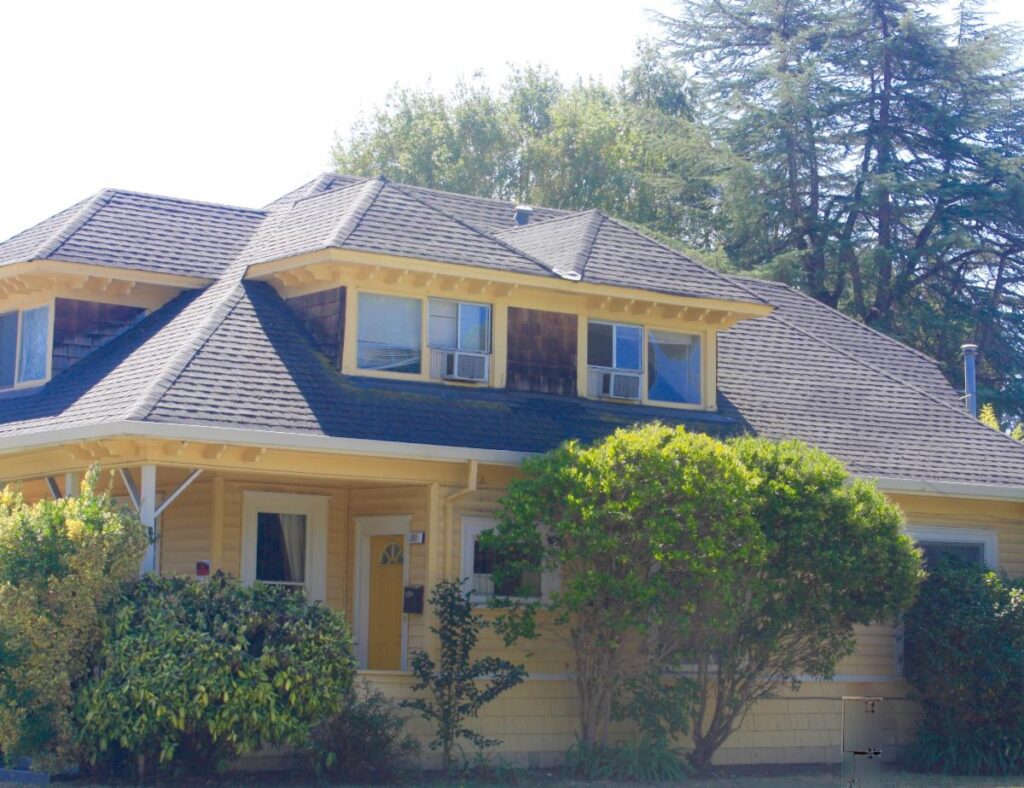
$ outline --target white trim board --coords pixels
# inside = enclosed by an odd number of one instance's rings
[[[412,519],[412,515],[372,515],[355,517],[355,549],[356,557],[354,570],[355,610],[354,631],[357,657],[360,667],[366,669],[368,655],[369,599],[370,537],[399,535],[403,537],[405,556],[403,562],[403,586],[408,586],[411,561],[408,540]],[[407,671],[408,615],[403,612],[401,622],[401,671]]]

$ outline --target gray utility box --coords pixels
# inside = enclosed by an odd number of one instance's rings
[[[847,786],[878,786],[882,784],[881,766],[882,756],[881,743],[883,734],[877,707],[882,703],[883,699],[879,697],[843,696],[842,701],[842,734],[841,741],[842,785]]]

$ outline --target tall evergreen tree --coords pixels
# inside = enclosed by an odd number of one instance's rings
[[[728,255],[737,266],[794,282],[820,301],[840,307],[942,360],[952,380],[958,379],[959,344],[972,338],[982,345],[980,380],[984,393],[1017,420],[1024,416],[1024,194],[1024,91],[1015,58],[1021,46],[1011,30],[984,25],[974,0],[964,0],[952,25],[943,23],[919,0],[681,0],[679,16],[661,18],[671,53],[692,67],[706,123],[743,163],[725,181],[720,216]]]

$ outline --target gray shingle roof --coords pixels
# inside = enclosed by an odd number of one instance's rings
[[[220,220],[228,224],[234,258],[215,263],[213,253],[203,257],[219,280],[208,288],[183,294],[36,391],[0,393],[0,437],[120,421],[228,426],[251,430],[522,451],[541,451],[568,437],[597,438],[622,425],[656,418],[721,435],[747,431],[774,437],[797,437],[833,453],[858,474],[924,481],[1024,485],[1024,448],[970,419],[932,360],[782,285],[711,272],[598,213],[565,215],[491,235],[465,217],[485,213],[476,200],[463,212],[434,208],[416,191],[384,182],[330,177],[261,212],[224,213],[216,206],[188,248],[196,257]],[[577,398],[341,376],[325,361],[290,310],[268,284],[242,281],[249,263],[306,250],[313,243],[431,256],[435,253],[468,264],[529,267],[546,276],[544,265],[661,290],[697,281],[702,292],[739,292],[775,305],[775,313],[736,325],[719,337],[719,412],[707,413],[604,403]],[[115,209],[88,231],[114,248],[111,236],[144,248],[124,250],[125,260],[156,258],[144,235],[117,235],[117,221],[155,200],[159,208],[151,220],[157,250],[165,249],[195,209],[140,195],[102,193],[0,247],[15,257],[54,245],[84,244],[78,236],[113,204]],[[519,252],[505,245],[518,236]]]
[[[122,191],[104,190],[87,200],[0,244],[0,264],[51,259],[175,275],[216,279],[246,244],[265,215],[260,211]]]
[[[383,179],[362,179],[326,174],[260,210],[218,205],[108,189],[0,245],[0,264],[49,259],[216,280],[244,250],[248,264],[270,261],[335,247],[543,276],[556,276],[542,257],[514,244],[515,234],[498,231],[514,225],[513,204],[393,184]],[[724,277],[618,223],[603,218],[583,279],[614,286],[649,287],[662,292],[749,302],[758,299]],[[565,221],[568,228],[580,223],[564,213],[544,210],[534,213],[534,233],[546,221]]]

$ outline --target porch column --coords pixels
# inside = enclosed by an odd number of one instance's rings
[[[64,482],[64,492],[63,497],[68,498],[74,498],[79,497],[80,492],[81,474],[73,472],[65,473]]]
[[[140,519],[150,537],[150,542],[147,547],[142,561],[141,574],[158,571],[158,535],[156,531],[156,466],[151,464],[141,465],[141,480],[138,509]]]

